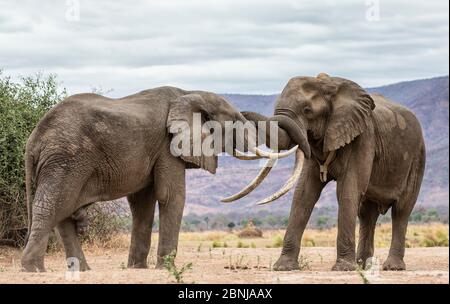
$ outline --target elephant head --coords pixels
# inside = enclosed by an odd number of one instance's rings
[[[308,159],[311,154],[311,145],[315,145],[313,149],[322,155],[326,155],[348,144],[368,128],[368,123],[375,105],[371,97],[357,84],[349,80],[337,77],[331,77],[323,72],[316,77],[295,77],[289,80],[276,102],[274,116],[269,118],[253,113],[243,113],[250,120],[254,119],[278,122],[279,127],[278,134],[280,139],[278,147],[270,147],[273,148],[286,149],[294,144],[298,146],[296,166],[292,176],[280,191],[259,203],[263,204],[273,201],[288,192],[300,175],[304,155]],[[259,184],[271,169],[265,167],[249,186],[239,193],[223,200],[227,202],[235,200],[247,194]]]
[[[171,145],[171,150],[178,150],[178,156],[182,158],[187,164],[187,168],[202,168],[214,174],[218,164],[218,159],[217,155],[224,152],[239,158],[245,158],[245,156],[237,155],[235,150],[238,146],[242,151],[255,151],[256,145],[256,130],[250,131],[247,127],[254,127],[254,125],[248,122],[244,115],[236,109],[222,97],[216,94],[202,91],[195,91],[179,97],[170,104],[169,114],[167,120],[168,131],[174,135]]]

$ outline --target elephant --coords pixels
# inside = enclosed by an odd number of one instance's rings
[[[359,266],[365,267],[366,261],[374,255],[374,233],[378,217],[391,209],[392,219],[392,238],[388,256],[383,265],[383,270],[404,270],[405,238],[409,217],[417,200],[424,172],[426,157],[425,145],[420,122],[410,110],[377,94],[369,94],[355,82],[321,73],[315,77],[295,77],[289,80],[276,102],[274,116],[269,118],[252,112],[242,113],[249,121],[277,121],[280,128],[278,144],[268,147],[283,150],[296,144],[298,148],[294,174],[281,190],[260,203],[264,204],[273,201],[296,185],[281,255],[274,265],[274,270],[283,271],[299,269],[298,259],[301,239],[313,209],[327,183],[331,180],[336,181],[338,206],[337,260],[331,270],[350,271]],[[268,165],[261,170],[260,174],[252,183],[239,193],[223,200],[229,202],[238,199],[251,192],[265,177],[272,166]],[[357,253],[355,249],[355,234],[357,219],[359,219],[359,237]],[[270,142],[270,134],[266,134],[265,142]]]
[[[181,134],[180,130],[170,131],[177,122],[185,122],[190,131],[194,132],[193,114],[199,114],[202,122],[214,121],[222,125],[226,122],[246,122],[245,117],[221,96],[206,91],[188,91],[168,86],[143,91],[123,98],[113,99],[90,93],[72,95],[54,107],[40,120],[27,141],[25,152],[27,202],[29,231],[21,262],[24,272],[45,271],[44,257],[50,231],[56,227],[62,240],[67,258],[78,258],[81,272],[89,269],[77,235],[86,227],[86,206],[95,202],[112,200],[126,196],[129,202],[132,218],[131,242],[128,260],[128,268],[146,268],[156,202],[158,202],[160,221],[156,267],[162,267],[166,256],[177,250],[178,238],[185,200],[185,169],[200,168],[214,174],[218,164],[217,154],[187,154],[173,155],[172,144],[175,137]],[[211,130],[202,129],[200,138],[191,135],[190,150],[196,144],[203,142]],[[224,143],[230,135],[223,131],[219,136],[225,137]],[[242,140],[248,143],[247,133]],[[224,144],[217,150],[225,150]]]

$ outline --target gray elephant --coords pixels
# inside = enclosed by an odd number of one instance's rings
[[[300,180],[296,186],[281,256],[274,266],[274,270],[293,270],[299,268],[298,259],[300,248],[300,241],[312,211],[325,185],[331,180],[337,181],[338,215],[337,260],[332,270],[354,270],[358,261],[363,265],[374,253],[374,231],[379,214],[385,214],[391,207],[392,217],[392,240],[388,258],[383,265],[383,270],[404,270],[405,237],[410,214],[417,200],[423,176],[425,164],[425,147],[420,124],[412,112],[402,106],[392,102],[377,94],[370,95],[354,82],[322,73],[315,77],[295,77],[289,81],[276,102],[274,116],[269,118],[253,113],[243,113],[247,119],[255,121],[277,121],[280,125],[278,146],[272,148],[287,149],[296,144],[299,148],[294,174],[282,189],[261,203],[267,203],[276,199],[288,191],[300,176]],[[270,171],[271,166],[266,166],[252,184],[239,193],[223,200],[227,202],[235,200],[247,194],[257,186]],[[357,254],[355,250],[355,231],[357,217],[360,224],[360,233]],[[269,133],[265,142],[270,142]]]
[[[84,207],[93,202],[111,200],[127,196],[132,214],[132,228],[128,267],[145,268],[147,264],[156,200],[159,204],[160,233],[157,257],[157,267],[163,266],[163,257],[177,249],[178,237],[185,200],[185,168],[201,168],[215,174],[217,166],[217,154],[207,155],[182,154],[179,158],[171,152],[171,142],[179,130],[171,134],[168,130],[177,122],[185,122],[189,128],[193,129],[193,113],[200,113],[202,122],[213,120],[223,125],[225,121],[246,122],[245,117],[219,95],[201,91],[186,91],[172,87],[160,87],[118,99],[112,99],[94,94],[79,94],[69,97],[49,111],[39,123],[30,136],[26,146],[26,179],[29,232],[22,259],[22,265],[25,271],[45,271],[44,257],[50,231],[56,226],[62,239],[67,256],[79,259],[81,271],[89,269],[77,235],[86,225]],[[207,138],[208,132],[204,130],[200,137],[192,138],[192,145]]]

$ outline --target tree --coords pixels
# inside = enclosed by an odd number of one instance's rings
[[[254,217],[253,219],[252,217],[253,224],[256,226],[261,226],[262,224],[262,220],[258,218]]]
[[[190,219],[190,223],[194,228],[195,226],[196,231],[198,229],[198,225],[202,222],[200,220],[196,219],[192,219],[191,221]]]
[[[235,226],[235,223],[233,222],[229,222],[231,223],[228,223],[227,227],[229,228],[230,232],[232,231]]]
[[[277,225],[278,221],[277,217],[276,217],[272,215],[268,215],[265,219],[265,222],[273,228],[274,227]]]
[[[206,230],[210,229],[209,228],[209,218],[207,215],[204,219],[204,220],[206,224]]]
[[[319,216],[316,221],[316,225],[319,229],[323,230],[322,229],[326,228],[329,220],[329,217],[325,216]]]

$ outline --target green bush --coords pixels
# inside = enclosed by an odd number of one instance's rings
[[[0,69],[0,245],[23,246],[27,231],[27,215],[25,193],[25,178],[24,157],[26,141],[42,116],[52,107],[67,96],[65,89],[59,87],[55,75],[45,76],[41,73],[32,76],[22,77],[17,81],[13,81],[10,77],[4,76]],[[119,201],[100,204],[95,204],[88,208],[89,225],[86,234],[83,238],[84,241],[101,243],[107,241],[116,233],[130,225],[129,220],[125,215],[125,211],[121,210]],[[58,248],[56,244],[56,235],[51,235],[49,249]]]
[[[53,106],[66,96],[66,90],[58,88],[55,75],[44,76],[40,73],[30,77],[22,77],[16,82],[4,75],[0,69],[0,243],[15,246],[23,245],[27,230],[27,216],[25,198],[25,177],[24,160],[25,144],[30,134],[42,116]]]
[[[281,235],[277,235],[274,240],[272,246],[274,248],[278,248],[283,246],[283,237]]]
[[[449,241],[448,234],[442,231],[437,231],[435,232],[426,234],[422,240],[421,239],[420,246],[423,247],[448,247],[449,245]]]
[[[249,248],[249,245],[241,241],[238,241],[237,246],[237,248]]]
[[[118,233],[131,230],[131,219],[124,207],[124,203],[120,199],[115,201],[111,201],[94,204],[88,207],[87,211],[88,219],[88,225],[87,230],[81,239],[85,243],[96,244],[102,246],[108,243]]]
[[[212,246],[214,248],[218,248],[223,247],[223,244],[221,242],[217,241],[213,241]]]

